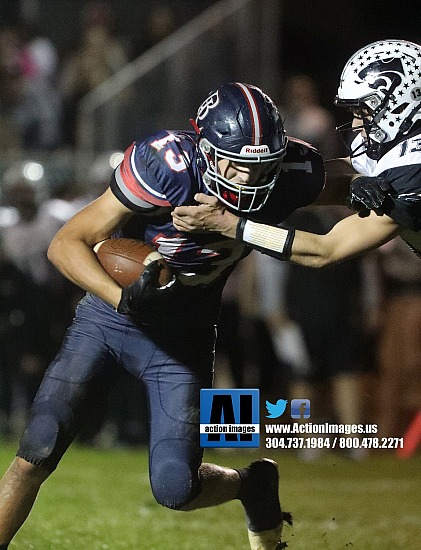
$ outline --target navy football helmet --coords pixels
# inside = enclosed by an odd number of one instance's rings
[[[281,163],[286,151],[287,139],[279,113],[272,100],[257,87],[241,83],[228,83],[211,92],[199,108],[194,125],[198,134],[198,160],[203,176],[204,183],[209,192],[218,197],[220,201],[237,211],[250,212],[259,210],[265,203],[272,191],[281,169]],[[236,166],[244,165],[249,168],[253,179],[245,184],[233,183],[222,174],[218,162],[224,158]],[[253,163],[259,163],[259,170],[253,170]]]
[[[404,40],[393,39],[374,42],[357,51],[348,61],[343,69],[335,105],[344,107],[353,112],[354,118],[362,120],[360,125],[354,123],[353,130],[365,130],[365,140],[351,153],[351,157],[366,153],[372,159],[379,159],[389,147],[406,135],[417,121],[421,120],[421,46]],[[340,130],[350,129],[351,124],[340,126]]]

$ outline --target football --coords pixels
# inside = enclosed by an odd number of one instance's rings
[[[162,256],[156,249],[142,241],[128,238],[111,238],[100,242],[93,248],[98,260],[105,271],[122,287],[126,287],[140,277],[146,266],[157,259],[163,267],[160,272],[159,283],[161,286],[167,284],[171,279],[171,272],[170,268]]]

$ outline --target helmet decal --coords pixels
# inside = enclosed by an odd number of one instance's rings
[[[402,60],[398,58],[390,58],[390,59],[375,61],[371,63],[362,70],[357,73],[361,83],[366,80],[370,88],[376,89],[381,86],[385,87],[389,87],[391,83],[397,80],[397,85],[401,84],[402,80],[405,75],[402,64]],[[370,59],[369,55],[367,59]],[[361,64],[365,64],[362,61]]]
[[[197,118],[199,121],[203,119],[208,115],[209,111],[209,109],[214,109],[219,103],[219,94],[217,89],[215,92],[208,96],[205,100],[200,106],[197,113]]]

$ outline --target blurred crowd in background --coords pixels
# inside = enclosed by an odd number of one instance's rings
[[[22,148],[28,151],[53,151],[75,145],[76,122],[78,105],[82,97],[106,80],[129,62],[173,31],[178,23],[176,16],[165,3],[151,3],[152,7],[138,34],[136,42],[129,37],[116,32],[115,13],[110,4],[101,0],[84,3],[78,14],[79,18],[76,42],[65,51],[48,36],[40,33],[36,22],[13,18],[9,23],[0,25],[0,151]],[[69,41],[69,37],[63,37],[64,42]]]
[[[401,437],[412,415],[421,408],[421,261],[398,239],[363,257],[320,272],[279,262],[254,252],[236,268],[225,289],[218,337],[215,380],[218,387],[261,387],[263,401],[298,397],[312,400],[312,422],[379,423],[380,436]],[[157,2],[144,23],[142,39],[136,44],[115,33],[113,9],[104,1],[86,2],[79,15],[82,31],[74,48],[63,55],[50,37],[41,35],[22,18],[0,26],[0,152],[8,159],[0,180],[0,438],[17,439],[20,434],[30,405],[43,374],[60,345],[82,291],[63,278],[46,259],[46,251],[53,235],[75,212],[106,188],[119,155],[101,157],[92,167],[92,186],[81,188],[72,180],[48,181],[41,163],[21,159],[23,151],[30,160],[32,151],[45,154],[74,149],[78,105],[83,96],[176,28],[179,22],[167,3]],[[336,131],[334,114],[320,102],[318,80],[307,74],[286,74],[276,99],[288,134],[312,143],[326,159],[347,155]],[[92,422],[80,436],[80,443],[103,446],[146,444],[148,438],[146,423],[147,408],[142,389],[123,373],[107,403],[100,403]],[[297,228],[324,234],[339,218],[351,214],[345,207],[303,209],[287,220]],[[360,451],[353,458],[362,458]]]

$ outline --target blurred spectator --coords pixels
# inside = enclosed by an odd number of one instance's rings
[[[40,151],[47,151],[57,148],[61,142],[61,125],[62,107],[60,97],[55,87],[53,80],[57,63],[57,55],[54,47],[48,39],[39,36],[27,43],[23,41],[19,29],[10,27],[0,31],[0,119],[5,137],[10,134],[9,140],[3,145],[3,149],[21,148]]]
[[[3,420],[4,430],[11,425],[12,433],[18,433],[25,419],[27,408],[32,400],[46,366],[55,354],[73,315],[75,305],[84,293],[64,278],[47,260],[46,251],[54,234],[75,212],[103,191],[109,180],[113,167],[121,156],[117,151],[97,156],[88,175],[90,196],[78,194],[74,185],[63,185],[52,199],[48,197],[46,182],[42,175],[42,167],[36,163],[26,162],[13,164],[4,175],[2,185],[2,199],[3,205],[0,209],[0,234],[3,238],[6,255],[0,263],[0,291],[2,299],[0,314],[0,334],[2,338],[0,348],[0,428]],[[148,437],[146,425],[147,411],[143,386],[136,386],[121,376],[112,380],[113,392],[98,405],[98,411],[92,411],[91,422],[81,435],[80,442],[103,445],[137,445],[145,443]]]
[[[173,32],[174,32],[177,26],[176,23],[175,14],[168,4],[160,2],[159,4],[153,6],[147,18],[145,33],[145,38],[143,46],[144,50],[148,49],[168,36]]]
[[[9,113],[9,105],[11,102],[10,95],[13,94],[13,81],[9,75],[16,67],[20,67],[20,53],[21,55],[19,36],[16,28],[10,27],[0,28],[0,150],[4,151],[11,150],[15,150],[21,148],[21,137]]]
[[[12,208],[15,215],[15,223],[1,229],[6,255],[21,271],[29,276],[39,285],[50,286],[56,275],[56,271],[51,265],[46,256],[46,252],[52,238],[63,223],[46,211],[46,200],[48,196],[48,187],[43,174],[44,168],[38,163],[23,161],[12,165],[3,175],[2,188],[2,204]]]
[[[28,40],[25,49],[30,64],[26,76],[29,79],[42,81],[51,85],[54,83],[58,66],[58,54],[54,45],[50,39],[36,34],[35,36]]]
[[[324,159],[331,159],[340,156],[341,143],[335,128],[335,122],[331,113],[320,104],[318,89],[315,80],[308,75],[302,74],[291,76],[287,79],[283,88],[283,95],[279,107],[287,134],[301,139],[311,144],[320,152]]]
[[[22,301],[26,304],[27,292],[26,279],[21,285],[21,280],[24,279],[14,265],[6,259],[1,241],[0,242],[0,436],[7,435],[10,429],[10,420],[12,400],[12,378],[16,361],[12,360],[19,349],[13,336],[16,327],[13,323],[13,317],[20,318],[18,312],[22,311],[20,307]]]
[[[88,185],[87,187],[88,195],[85,199],[89,202],[104,192],[108,186],[115,168],[122,162],[124,155],[123,151],[105,151],[98,154],[90,165],[86,176]]]
[[[27,288],[24,294],[30,293],[31,299],[28,303],[25,315],[25,326],[32,329],[19,334],[26,340],[18,349],[21,354],[26,347],[31,351],[19,357],[16,376],[20,390],[19,397],[23,410],[31,403],[45,368],[57,351],[64,332],[71,320],[73,307],[74,286],[55,270],[48,260],[46,254],[50,242],[53,236],[65,221],[54,215],[47,200],[47,186],[42,174],[43,169],[40,164],[29,162],[18,162],[10,167],[4,174],[1,188],[3,205],[0,217],[0,236],[2,240],[4,253],[8,263],[21,273],[20,280],[24,277]]]
[[[218,326],[218,337],[216,345],[216,365],[215,374],[217,378],[217,384],[221,387],[235,387],[239,388],[246,387],[244,378],[245,370],[245,356],[244,343],[240,327],[242,319],[239,293],[239,289],[242,283],[241,270],[241,264],[239,264],[228,279],[223,291],[220,316]]]
[[[291,369],[290,398],[316,398],[312,407],[319,419],[325,416],[342,423],[361,423],[364,414],[362,397],[361,372],[367,365],[362,349],[365,336],[361,314],[362,300],[365,295],[362,260],[357,259],[317,272],[300,266],[275,264],[269,259],[265,260],[269,265],[265,281],[268,285],[267,292],[277,282],[281,296],[277,302],[274,296],[267,302],[269,309],[269,321],[272,327],[274,342],[280,360]],[[335,127],[333,115],[321,105],[316,81],[308,75],[299,74],[289,77],[286,81],[280,108],[287,134],[302,139],[316,147],[325,159],[335,158],[345,153]],[[336,210],[300,209],[288,221],[298,228],[317,233],[324,233],[345,214]],[[321,404],[326,401],[320,393],[319,389],[328,390],[330,407],[324,408]]]
[[[377,354],[378,360],[378,392],[379,414],[378,421],[381,437],[402,437],[410,419],[421,407],[421,279],[420,260],[400,238],[396,238],[379,249],[380,265],[383,284],[383,298],[379,305],[381,308],[380,329]]]
[[[363,325],[362,304],[364,296],[363,275],[361,259],[354,259],[323,270],[316,270],[292,264],[283,263],[264,255],[259,263],[260,277],[264,309],[272,334],[277,356],[290,373],[290,398],[308,398],[311,402],[313,421],[327,420],[347,424],[357,424],[363,421],[363,409],[361,379],[363,364],[362,348],[363,344]],[[298,229],[325,234],[344,213],[335,209],[306,208],[298,210],[288,220],[288,224]],[[303,453],[303,458],[311,458],[308,453]]]
[[[64,100],[64,134],[65,144],[74,145],[76,138],[77,111],[81,98],[122,68],[128,61],[127,55],[124,46],[113,34],[113,14],[108,4],[104,2],[89,2],[84,13],[84,23],[80,42],[75,51],[67,56],[63,61],[60,73],[59,88]]]
[[[216,384],[220,387],[260,387],[263,394],[268,395],[272,393],[274,387],[279,380],[279,370],[277,366],[277,360],[266,320],[262,312],[259,290],[258,265],[262,257],[260,253],[254,251],[239,263],[230,276],[224,289],[220,319],[218,325],[218,337],[216,347],[215,378]]]
[[[0,30],[0,66],[2,70],[12,70],[17,67],[18,67],[23,74],[29,63],[25,54],[25,51],[22,47],[22,45],[19,31],[17,26],[6,26]]]
[[[45,351],[49,344],[48,337],[42,312],[45,307],[43,303],[44,296],[28,275],[22,273],[10,259],[5,255],[3,245],[0,239],[0,435],[17,435],[24,421],[27,409],[32,400],[40,382],[46,364]]]

